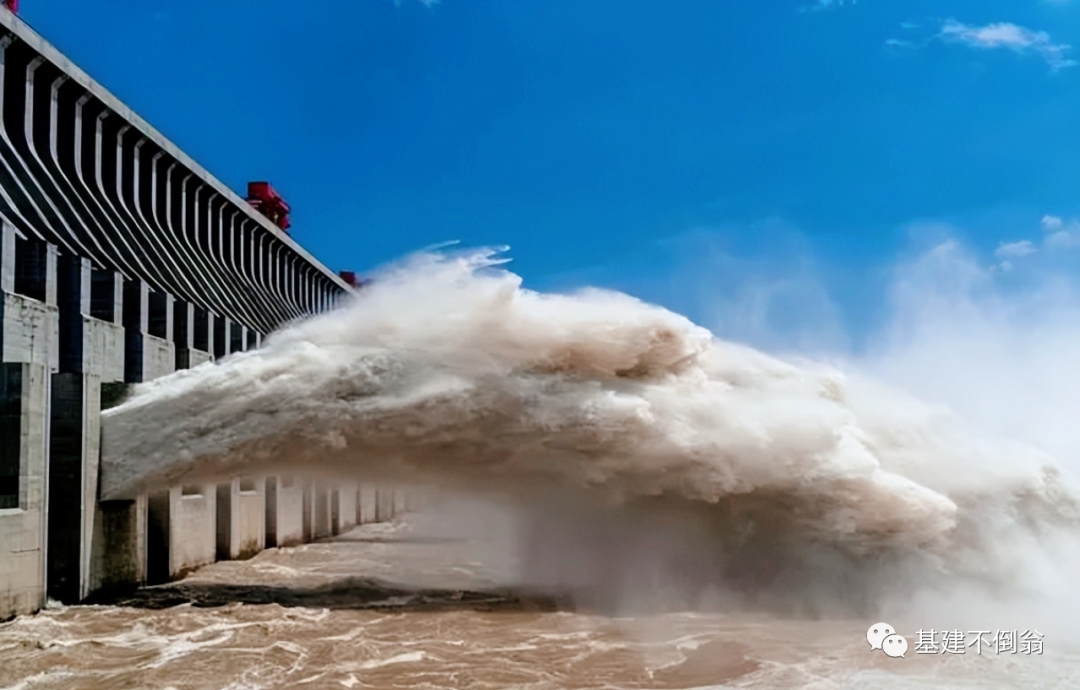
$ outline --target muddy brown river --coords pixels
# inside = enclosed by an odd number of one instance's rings
[[[580,610],[560,598],[500,589],[501,574],[513,566],[511,555],[495,552],[473,528],[457,535],[438,515],[412,514],[388,524],[362,526],[325,542],[265,551],[249,561],[216,563],[172,585],[147,589],[116,603],[52,609],[0,625],[0,687],[10,690],[151,688],[155,689],[388,688],[1014,688],[1080,688],[1080,658],[1064,639],[1046,639],[1044,653],[914,654],[914,632],[899,628],[913,643],[905,658],[890,658],[870,648],[865,638],[868,622],[860,619],[788,619],[766,614],[678,612],[627,617]]]

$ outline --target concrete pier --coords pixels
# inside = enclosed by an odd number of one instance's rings
[[[375,493],[375,522],[384,522],[392,519],[395,513],[395,509],[397,505],[395,498],[395,491],[390,488],[385,488],[379,487]]]
[[[332,510],[331,491],[326,481],[320,479],[311,483],[311,499],[309,504],[312,511],[312,539],[318,540],[332,535]]]
[[[243,477],[216,486],[217,508],[216,552],[218,560],[251,558],[265,547],[266,525],[265,487],[265,479],[253,477]]]
[[[304,484],[291,475],[283,477],[267,477],[265,490],[266,502],[266,547],[284,547],[301,543],[305,540],[304,525]]]
[[[55,247],[19,236],[10,224],[0,221],[0,323],[0,350],[2,354],[0,365],[0,613],[32,610],[44,603],[46,578],[46,526],[51,388],[49,379],[58,366],[59,319],[56,298],[56,280]],[[70,528],[79,532],[81,523],[77,520]]]
[[[374,485],[362,484],[358,490],[358,497],[357,520],[359,524],[367,524],[376,522],[378,518],[377,503],[378,490]]]
[[[357,513],[358,485],[354,482],[341,482],[335,490],[335,504],[332,511],[334,523],[333,528],[334,534],[340,534],[349,530],[357,525]]]
[[[200,566],[214,562],[216,555],[216,494],[214,484],[197,484],[169,488],[169,511],[171,530],[169,537],[170,552],[169,569],[169,579],[179,577]]]
[[[151,493],[147,497],[147,518],[146,583],[157,584],[179,578],[198,567],[216,561],[216,497],[213,484],[172,487]]]

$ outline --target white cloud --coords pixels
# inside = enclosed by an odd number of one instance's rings
[[[1080,248],[1080,218],[1073,218],[1067,221],[1061,217],[1047,214],[1043,216],[1040,222],[1044,235],[1041,241],[1021,240],[1000,243],[994,254],[999,261],[990,267],[991,273],[1007,273],[1015,269],[1017,260],[1038,252],[1040,246],[1050,253]]]
[[[1063,221],[1059,216],[1046,215],[1041,220],[1041,225],[1044,230],[1050,232],[1060,230],[1063,225]]]
[[[841,7],[845,5],[855,5],[858,0],[817,0],[809,5],[801,7],[801,11],[818,11],[827,10],[833,8]]]
[[[1047,233],[1044,240],[1045,246],[1051,249],[1060,250],[1069,249],[1080,247],[1080,219],[1074,218],[1066,223],[1060,216],[1046,215],[1041,220],[1042,229]]]
[[[1048,214],[1043,216],[1040,222],[1044,235],[1041,244],[1045,249],[1053,251],[1067,250],[1080,247],[1080,218],[1075,218],[1065,221],[1062,217]],[[1002,242],[995,251],[995,256],[1001,261],[990,269],[995,272],[1007,272],[1015,268],[1014,264],[1010,261],[1036,253],[1038,249],[1035,243],[1029,240],[1021,240],[1012,242]]]
[[[1027,240],[1021,240],[1015,242],[1005,243],[1001,243],[995,252],[995,254],[999,259],[1018,258],[1035,253],[1037,250],[1031,241]]]
[[[1055,249],[1069,249],[1080,245],[1080,237],[1072,233],[1063,230],[1052,234],[1046,238],[1045,243],[1048,247]]]
[[[917,44],[911,40],[894,38],[890,38],[885,41],[885,45],[896,48],[914,48]],[[900,22],[900,28],[909,32],[920,28],[919,24],[909,21]],[[925,40],[920,42],[919,47],[923,47]]]
[[[1034,53],[1040,55],[1053,71],[1077,65],[1077,61],[1065,57],[1072,48],[1068,44],[1054,44],[1049,35],[1043,31],[1035,31],[1015,24],[1003,22],[977,26],[966,25],[950,18],[942,26],[939,37],[948,42],[960,43],[976,49],[1007,49],[1020,54]]]

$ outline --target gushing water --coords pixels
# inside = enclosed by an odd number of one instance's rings
[[[523,290],[519,277],[501,268],[500,252],[420,254],[388,271],[345,307],[282,330],[257,350],[142,385],[129,400],[105,414],[103,496],[126,497],[151,485],[254,471],[311,471],[389,481],[437,484],[445,490],[494,497],[513,507],[524,526],[514,546],[523,553],[519,581],[531,585],[569,589],[596,606],[768,606],[806,613],[853,609],[870,617],[929,593],[1003,599],[1043,593],[1048,581],[1031,578],[1032,563],[1049,563],[1077,540],[1080,502],[1052,458],[1030,446],[975,433],[948,411],[827,366],[789,363],[716,337],[681,316],[621,294],[592,289],[565,296]]]

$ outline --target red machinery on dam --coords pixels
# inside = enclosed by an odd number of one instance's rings
[[[247,200],[250,205],[261,213],[269,220],[286,232],[290,227],[289,215],[291,208],[280,195],[273,188],[268,182],[249,182]]]

